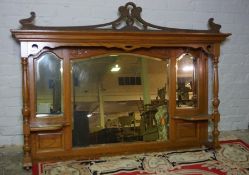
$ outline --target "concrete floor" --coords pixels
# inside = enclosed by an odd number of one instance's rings
[[[22,148],[19,146],[14,146],[6,147],[2,146],[1,148],[0,146],[0,175],[31,175],[32,173],[31,171],[27,171],[22,168]],[[241,130],[239,131],[226,131],[221,132],[220,136],[220,140],[238,138],[248,143],[249,143],[249,130]]]
[[[22,168],[22,156],[23,158],[22,147],[20,146],[11,146],[7,147],[0,147],[0,175],[30,175],[32,174],[31,171],[27,171]]]

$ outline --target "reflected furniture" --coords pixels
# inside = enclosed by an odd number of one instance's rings
[[[31,166],[33,162],[49,160],[84,159],[94,158],[105,155],[126,154],[197,146],[208,145],[214,148],[219,148],[219,135],[218,124],[220,120],[219,108],[219,88],[218,67],[220,52],[220,44],[231,34],[219,32],[221,27],[211,18],[208,22],[209,29],[205,30],[181,29],[158,26],[144,21],[141,17],[142,7],[137,7],[134,3],[130,2],[119,8],[120,17],[113,22],[91,26],[66,26],[62,27],[44,26],[34,25],[35,13],[31,12],[30,18],[20,20],[21,28],[16,30],[11,30],[13,36],[21,45],[22,80],[23,106],[22,112],[23,116],[24,158],[23,165],[27,168]],[[168,117],[167,126],[167,138],[158,141],[157,139],[140,140],[133,142],[118,142],[113,136],[113,143],[109,143],[108,138],[101,144],[88,145],[88,141],[98,136],[90,135],[87,115],[90,110],[80,109],[74,98],[79,83],[72,74],[73,69],[72,60],[86,60],[97,56],[114,54],[138,55],[142,57],[151,57],[169,61],[167,64],[166,97],[167,102],[163,108],[167,108]],[[191,65],[185,69],[191,72],[187,73],[179,71],[181,64],[178,60],[184,60],[187,55],[191,55],[186,59]],[[104,135],[110,131],[118,136],[119,129],[104,128],[96,131]],[[142,117],[148,114],[154,118],[157,111],[155,107],[142,112]],[[73,130],[78,127],[85,133],[73,140],[74,134]],[[208,140],[208,124],[209,120],[213,124],[212,133],[212,140]],[[87,71],[96,72],[100,71],[101,66]],[[208,105],[212,105],[212,111],[208,111]],[[212,88],[212,93],[208,94],[208,88]],[[153,121],[149,120],[148,124],[153,125]],[[89,90],[82,90],[86,95]],[[208,101],[210,95],[213,102]],[[75,144],[83,146],[75,148]],[[105,91],[99,88],[99,93]],[[188,86],[189,90],[182,90]],[[98,101],[102,100],[100,95]],[[145,105],[146,98],[143,99]]]
[[[146,141],[167,140],[168,138],[167,134],[168,134],[169,117],[168,112],[168,103],[165,96],[166,96],[166,86],[162,87],[164,88],[158,89],[156,99],[149,104],[145,104],[143,107],[142,112],[140,109],[141,115],[141,123],[140,127],[141,131],[141,135],[143,136],[143,140]]]

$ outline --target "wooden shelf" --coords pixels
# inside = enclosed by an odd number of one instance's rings
[[[201,121],[208,120],[212,118],[212,115],[208,114],[202,114],[200,115],[186,116],[173,116],[173,119],[183,120],[192,121]]]
[[[52,124],[44,123],[40,123],[36,124],[31,124],[30,129],[30,131],[34,131],[32,132],[39,131],[50,131],[59,130],[63,128],[65,125],[66,127],[66,123],[56,123]]]

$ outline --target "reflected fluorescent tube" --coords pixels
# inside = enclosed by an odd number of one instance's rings
[[[88,116],[87,117],[89,118],[93,115],[91,113],[86,115]]]
[[[120,69],[119,65],[117,63],[115,66],[111,68],[111,72],[118,72]]]
[[[193,66],[192,65],[190,66],[185,66],[181,69],[186,72],[193,71]]]

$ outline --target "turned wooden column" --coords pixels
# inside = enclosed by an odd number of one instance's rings
[[[30,113],[29,103],[30,103],[29,99],[29,95],[28,76],[28,59],[26,58],[22,58],[21,65],[22,63],[22,81],[23,107],[22,111],[23,117],[23,131],[24,139],[23,152],[24,150],[23,166],[26,168],[28,168],[32,166],[31,162],[31,158],[30,151],[31,153],[30,140],[30,129],[29,125]]]
[[[212,133],[213,137],[213,147],[216,148],[220,148],[219,139],[219,135],[220,133],[218,128],[218,124],[220,120],[220,115],[219,110],[218,108],[220,103],[219,96],[219,79],[218,72],[219,54],[219,48],[220,46],[215,45],[212,58],[213,66],[213,103],[213,112],[212,117],[213,125],[213,129]]]

